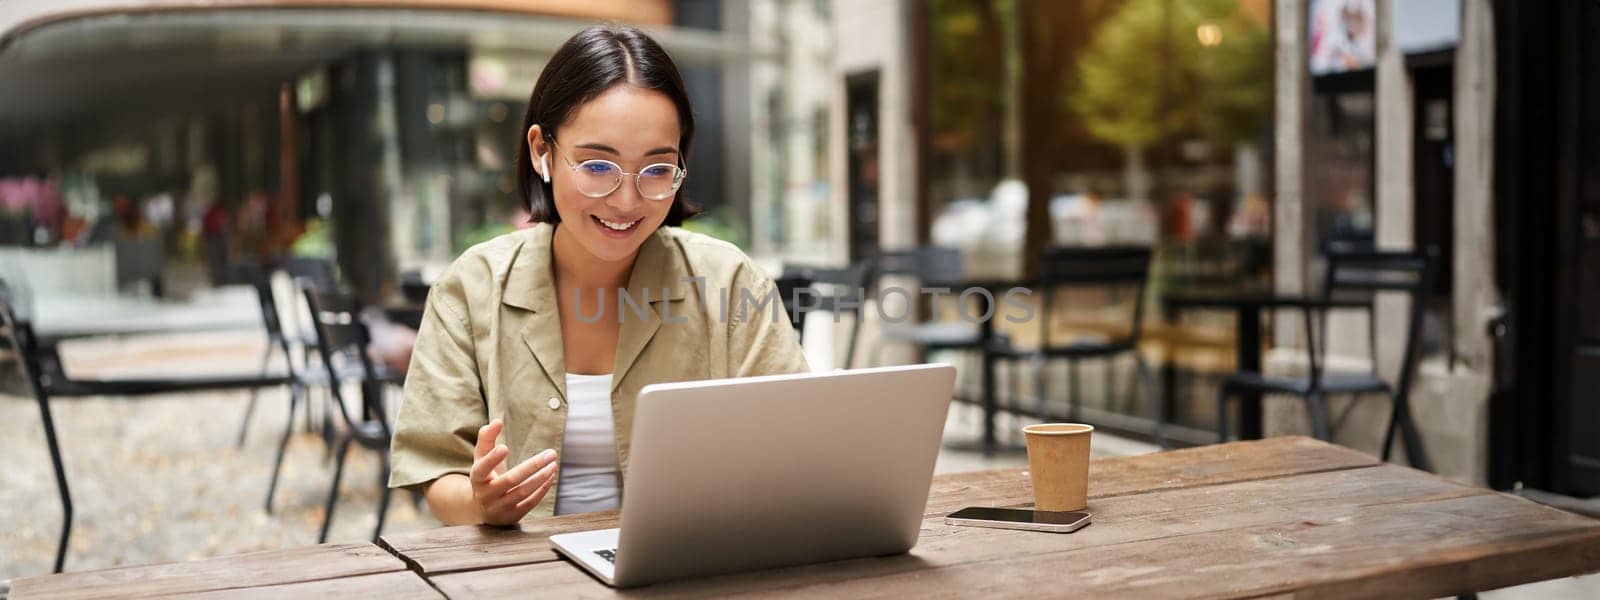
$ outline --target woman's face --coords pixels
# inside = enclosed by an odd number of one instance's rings
[[[680,128],[675,105],[661,92],[619,84],[577,108],[560,128],[557,139],[544,138],[538,124],[527,131],[534,170],[540,170],[539,156],[546,155],[556,210],[561,220],[557,235],[567,235],[592,257],[607,262],[630,260],[644,241],[664,222],[675,197],[658,200],[642,197],[634,176],[624,176],[620,185],[608,195],[593,199],[578,190],[573,166],[595,158],[610,161],[629,173],[638,173],[646,166],[661,163],[680,165]]]

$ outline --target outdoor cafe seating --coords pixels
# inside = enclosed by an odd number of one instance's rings
[[[302,289],[314,320],[318,348],[329,385],[331,412],[337,414],[345,428],[334,432],[335,461],[334,471],[326,499],[324,517],[318,539],[321,543],[327,539],[339,496],[339,489],[349,448],[354,443],[376,452],[380,462],[380,499],[377,509],[377,521],[372,538],[375,542],[382,533],[391,491],[388,487],[390,442],[392,435],[384,394],[386,387],[403,383],[404,375],[395,373],[375,361],[367,351],[372,342],[368,327],[363,321],[360,301],[351,294],[337,291],[326,291],[305,285]],[[359,375],[355,380],[361,391],[361,414],[353,417],[343,395],[344,383],[349,380],[340,364],[351,364],[359,368]]]
[[[966,279],[966,270],[960,250],[950,247],[926,246],[905,249],[879,251],[872,259],[872,285],[867,294],[880,302],[886,301],[888,287],[883,285],[884,277],[903,277],[912,279],[923,289],[942,288],[959,293]],[[871,364],[882,364],[882,351],[892,344],[909,344],[923,355],[931,351],[948,350],[977,351],[982,349],[983,341],[979,328],[965,322],[937,321],[920,322],[916,319],[909,319],[914,322],[885,324],[873,345],[869,357]],[[923,294],[911,287],[910,294],[898,295],[908,304],[901,309],[908,315],[916,315]]]
[[[1110,247],[1100,248],[1050,247],[1043,251],[1039,264],[1040,312],[1034,316],[1038,329],[1038,341],[1035,347],[1021,346],[1008,335],[996,335],[985,352],[985,361],[999,361],[1027,367],[1034,376],[1035,417],[1044,422],[1055,420],[1048,389],[1049,361],[1064,359],[1068,364],[1067,420],[1077,422],[1082,401],[1079,362],[1085,360],[1109,360],[1131,355],[1136,365],[1138,382],[1151,417],[1151,433],[1157,444],[1166,447],[1169,443],[1162,432],[1167,418],[1153,375],[1139,347],[1144,312],[1143,301],[1152,253],[1150,249],[1142,247]],[[1081,336],[1063,341],[1054,331],[1057,321],[1053,318],[1062,307],[1059,301],[1065,291],[1092,287],[1123,299],[1109,310],[1121,312],[1125,317],[1119,324],[1126,328],[1107,335]],[[1016,384],[1022,378],[1013,376],[1011,381]],[[1012,398],[1020,397],[1013,389]]]
[[[13,308],[14,299],[4,281],[0,281],[0,341],[17,356],[25,382],[39,409],[63,513],[62,525],[53,569],[58,572],[63,568],[72,527],[72,497],[61,454],[61,448],[51,410],[51,400],[101,396],[135,398],[164,394],[282,386],[291,380],[283,375],[255,373],[232,373],[216,375],[148,378],[120,377],[116,378],[76,379],[66,372],[54,340],[41,340],[29,322],[19,319]]]
[[[790,314],[791,324],[803,335],[807,316],[812,312],[828,313],[835,323],[848,317],[850,325],[845,341],[844,356],[838,364],[844,368],[853,368],[863,324],[863,303],[856,293],[865,289],[872,275],[871,262],[862,262],[840,267],[823,267],[801,264],[786,264],[775,281],[781,299]]]
[[[59,353],[58,340],[42,338],[15,309],[16,295],[0,280],[0,342],[17,358],[25,385],[38,404],[64,517],[57,547],[55,571],[64,568],[72,527],[72,497],[51,408],[51,400],[103,396],[131,399],[158,395],[230,390],[251,390],[238,436],[241,446],[261,389],[287,387],[289,400],[288,415],[278,442],[264,507],[270,515],[295,417],[303,410],[308,428],[313,426],[312,392],[320,387],[328,400],[320,430],[335,461],[319,539],[327,537],[338,498],[339,482],[348,448],[353,442],[380,453],[384,467],[383,504],[387,505],[387,452],[390,436],[383,396],[385,387],[397,386],[404,377],[371,360],[363,349],[371,342],[358,300],[337,290],[330,262],[318,259],[298,259],[292,270],[305,301],[299,310],[311,324],[302,335],[287,333],[272,285],[272,272],[251,261],[234,266],[234,278],[253,287],[260,305],[266,341],[260,369],[254,372],[146,377],[124,376],[77,378],[68,373]],[[360,385],[363,409],[360,418],[351,416],[345,404],[343,387],[350,382]],[[383,513],[381,509],[373,540],[383,531]],[[292,347],[301,349],[301,367],[296,368]],[[280,352],[284,358],[281,369],[270,360]],[[325,417],[337,413],[341,422],[336,426]],[[319,357],[320,369],[309,359]]]
[[[1298,306],[1305,343],[1307,371],[1304,377],[1271,376],[1257,371],[1241,371],[1223,380],[1218,395],[1218,441],[1229,440],[1229,400],[1241,392],[1285,394],[1305,401],[1311,430],[1318,439],[1331,440],[1325,398],[1339,393],[1357,397],[1366,394],[1383,394],[1391,399],[1391,414],[1383,440],[1382,459],[1388,460],[1397,434],[1401,439],[1411,465],[1427,471],[1432,467],[1412,417],[1408,398],[1418,363],[1426,297],[1432,288],[1437,251],[1431,248],[1411,251],[1329,248],[1325,253],[1327,264],[1322,301]],[[1372,368],[1365,373],[1332,373],[1327,369],[1328,313],[1340,307],[1365,311]],[[1407,302],[1404,344],[1395,383],[1391,385],[1380,373],[1378,364],[1375,295],[1386,292],[1403,294]]]

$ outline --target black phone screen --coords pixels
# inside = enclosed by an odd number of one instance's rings
[[[977,507],[968,507],[951,514],[948,518],[1004,522],[1045,524],[1052,525],[1070,525],[1088,517],[1088,513],[1077,511],[1065,512],[1039,511],[1028,509],[1016,509]]]

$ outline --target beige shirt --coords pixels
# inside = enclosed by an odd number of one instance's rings
[[[432,287],[414,348],[392,444],[390,487],[416,487],[450,473],[469,473],[478,429],[496,417],[506,423],[500,442],[509,447],[508,468],[547,448],[561,448],[567,410],[563,343],[552,272],[551,239],[555,226],[542,224],[487,241],[466,251]],[[628,283],[626,301],[607,289],[603,318],[622,318],[610,393],[616,444],[625,493],[634,403],[642,386],[654,383],[802,372],[809,369],[771,279],[734,245],[677,228],[662,227],[641,245]],[[554,485],[528,517],[553,515],[557,491]]]

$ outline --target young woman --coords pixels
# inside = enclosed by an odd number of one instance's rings
[[[698,210],[679,194],[694,130],[693,115],[679,72],[666,52],[646,34],[628,27],[591,27],[570,38],[551,58],[533,90],[522,125],[517,177],[535,226],[468,249],[432,288],[414,350],[392,446],[391,487],[421,488],[434,514],[447,524],[513,524],[524,518],[618,508],[624,487],[634,403],[641,388],[651,383],[806,371],[807,366],[791,325],[768,310],[734,311],[745,295],[765,299],[775,284],[734,245],[676,228]]]

